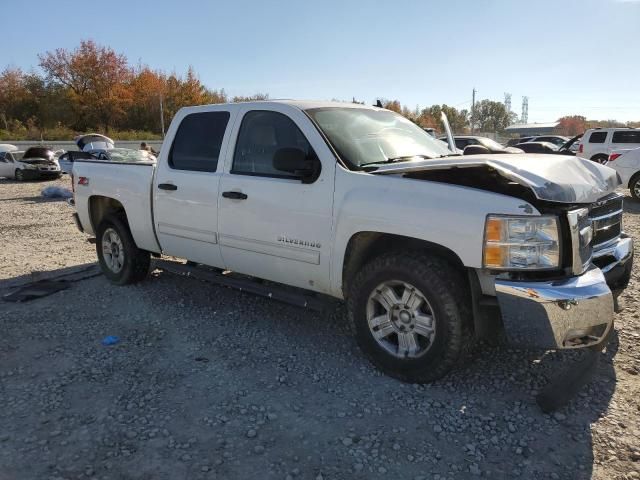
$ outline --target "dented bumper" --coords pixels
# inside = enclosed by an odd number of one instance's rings
[[[621,238],[611,251],[612,259],[611,263],[601,268],[593,267],[582,275],[561,280],[525,282],[496,279],[495,284],[497,298],[506,334],[510,343],[530,347],[554,349],[578,348],[591,346],[603,342],[613,327],[614,307],[614,299],[612,291],[626,287],[630,277],[633,258],[633,241],[629,238]]]

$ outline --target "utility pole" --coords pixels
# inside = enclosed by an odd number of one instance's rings
[[[522,101],[521,123],[524,124],[528,123],[528,97],[523,95],[522,100]]]
[[[474,133],[475,128],[474,123],[475,102],[476,90],[474,86],[472,93],[472,97],[471,116],[471,134],[475,134]]]
[[[159,98],[160,106],[160,116],[162,135],[163,140],[165,136],[164,116],[163,113],[163,101],[162,96],[161,94]]]

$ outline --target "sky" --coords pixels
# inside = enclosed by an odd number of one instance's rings
[[[505,91],[512,94],[512,110],[520,116],[523,95],[529,97],[529,122],[553,121],[564,115],[577,114],[592,119],[640,120],[640,0],[322,0],[239,0],[123,1],[95,2],[64,0],[0,0],[3,23],[3,41],[0,47],[0,70],[8,65],[37,70],[38,54],[58,48],[74,49],[82,39],[91,39],[125,54],[133,65],[140,63],[169,72],[184,73],[191,64],[204,84],[213,89],[224,88],[230,96],[268,93],[271,98],[362,100],[372,104],[376,98],[397,99],[411,108],[445,103],[460,108],[470,108],[473,88],[477,90],[476,99],[504,100]],[[30,32],[29,28],[41,22],[42,27]],[[26,21],[36,15],[39,21]]]

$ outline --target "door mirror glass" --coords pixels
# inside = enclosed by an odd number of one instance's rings
[[[273,160],[273,167],[277,170],[295,175],[301,178],[303,183],[312,183],[319,176],[320,170],[320,162],[315,156],[308,159],[306,154],[303,150],[293,147],[285,147],[279,149],[274,153]]]

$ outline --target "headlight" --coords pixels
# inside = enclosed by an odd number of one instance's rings
[[[37,169],[37,166],[29,164],[25,164],[24,167],[24,169],[33,170]]]
[[[536,217],[522,216],[507,216],[489,215],[486,220],[484,241],[483,264],[485,268],[501,270],[541,270],[558,268],[560,264],[559,231],[557,216],[540,216]]]

